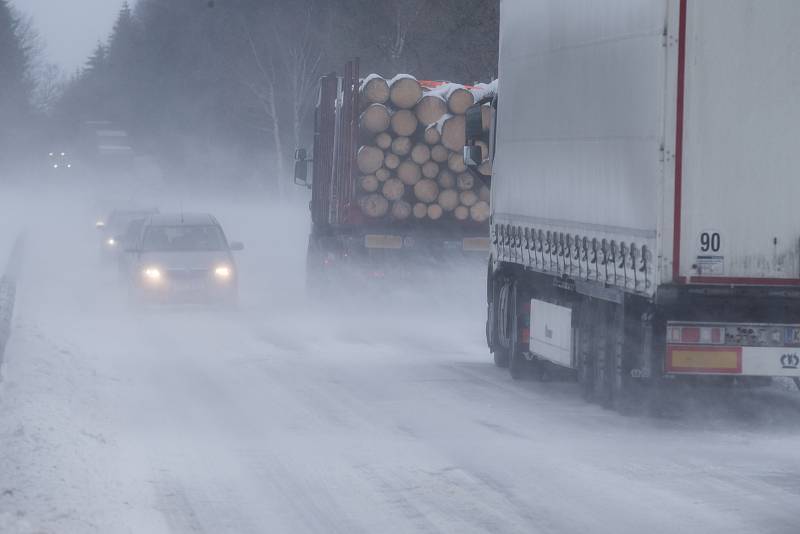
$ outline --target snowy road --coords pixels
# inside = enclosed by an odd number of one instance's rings
[[[245,239],[248,248],[241,258],[243,300],[241,310],[226,313],[203,310],[130,311],[112,269],[100,264],[87,216],[82,211],[58,213],[58,225],[36,225],[29,233],[25,274],[20,286],[16,321],[0,383],[0,532],[97,533],[452,533],[796,533],[800,531],[800,404],[789,393],[741,392],[699,406],[696,415],[671,420],[622,417],[581,401],[570,383],[513,383],[504,371],[494,368],[483,346],[480,269],[475,275],[476,292],[458,297],[409,297],[376,304],[372,309],[317,307],[295,297],[301,283],[304,242],[266,233],[255,208],[236,206],[221,217],[231,237]]]

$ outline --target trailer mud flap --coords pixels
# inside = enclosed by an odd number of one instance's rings
[[[574,368],[573,353],[572,309],[560,306],[532,298],[530,306],[530,337],[529,345],[531,353],[536,356],[561,366]]]

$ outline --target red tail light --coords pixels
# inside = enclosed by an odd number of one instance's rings
[[[699,343],[701,339],[700,327],[683,327],[681,330],[681,343]]]

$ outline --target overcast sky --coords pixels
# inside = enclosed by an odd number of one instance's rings
[[[123,0],[12,0],[11,3],[22,12],[33,17],[35,26],[46,43],[46,51],[49,61],[57,63],[69,73],[84,64],[86,60],[99,40],[106,41]],[[128,0],[131,5],[136,2]]]

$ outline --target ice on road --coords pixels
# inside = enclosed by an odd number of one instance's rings
[[[248,249],[239,257],[243,297],[240,310],[130,310],[113,266],[100,263],[90,214],[66,205],[31,226],[12,340],[8,346],[0,389],[0,532],[41,533],[538,533],[800,533],[800,411],[790,395],[738,391],[697,416],[674,419],[627,418],[582,402],[571,383],[514,382],[491,363],[483,342],[482,267],[445,296],[432,294],[372,300],[368,308],[350,298],[347,306],[321,305],[302,296],[304,230],[288,231],[305,219],[302,209],[282,224],[265,218],[257,201],[217,210],[230,238],[244,240]],[[744,416],[730,404],[759,410]]]

